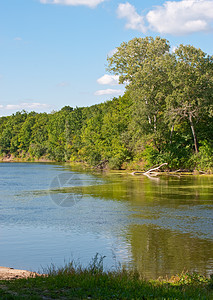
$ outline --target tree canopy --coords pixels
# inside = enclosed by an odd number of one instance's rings
[[[168,41],[159,37],[148,37],[144,38],[135,38],[120,45],[114,55],[108,58],[108,71],[119,76],[120,83],[125,83],[126,89],[124,96],[89,107],[73,108],[67,105],[59,111],[49,114],[22,111],[7,117],[0,117],[0,156],[12,155],[16,157],[31,159],[38,159],[42,157],[58,161],[82,161],[94,166],[117,168],[126,168],[143,169],[156,164],[167,162],[170,169],[175,169],[179,168],[213,170],[213,140],[213,57],[190,45],[180,45],[172,52]]]
[[[168,41],[159,37],[154,38],[149,37],[143,38],[136,38],[126,43],[122,43],[113,56],[108,57],[108,70],[115,74],[119,75],[120,83],[128,82],[126,88],[130,93],[133,103],[134,111],[138,111],[133,116],[133,123],[139,124],[142,137],[143,138],[152,132],[152,139],[155,145],[160,149],[159,142],[162,142],[162,134],[170,137],[170,143],[175,143],[171,140],[174,130],[178,131],[187,125],[190,127],[194,145],[195,152],[199,153],[199,141],[203,140],[199,135],[198,123],[203,119],[212,121],[213,93],[213,57],[205,53],[201,50],[189,45],[181,45],[175,49],[173,53],[169,51],[170,47]]]

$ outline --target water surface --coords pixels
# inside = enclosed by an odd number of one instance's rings
[[[156,278],[160,276],[169,276],[179,273],[184,270],[196,271],[209,276],[213,271],[213,178],[209,176],[163,176],[151,179],[144,176],[133,176],[128,174],[110,173],[99,173],[84,172],[65,166],[53,164],[29,163],[0,163],[0,265],[36,271],[53,263],[59,266],[72,259],[86,266],[97,253],[105,256],[104,263],[105,267],[112,268],[120,263],[128,267],[136,267],[143,276],[150,278]]]

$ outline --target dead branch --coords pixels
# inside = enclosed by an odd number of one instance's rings
[[[153,172],[151,171],[159,170],[162,166],[167,165],[168,165],[168,163],[164,163],[159,166],[151,169],[150,169],[143,174],[147,174]]]
[[[150,169],[145,172],[137,171],[135,171],[129,174],[133,175],[139,174],[146,175],[147,175],[152,172],[160,169],[162,166],[167,165],[168,165],[168,163],[164,163],[159,166],[154,168],[152,168]]]

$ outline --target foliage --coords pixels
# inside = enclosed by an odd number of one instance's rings
[[[189,45],[186,46],[182,45],[178,46],[173,54],[169,52],[169,42],[156,36],[155,39],[146,37],[146,38],[134,39],[126,43],[122,43],[113,56],[108,58],[108,70],[115,74],[119,75],[120,83],[127,82],[126,88],[130,95],[133,101],[132,110],[132,118],[129,124],[129,146],[135,153],[142,152],[149,165],[163,160],[169,163],[170,168],[181,167],[187,167],[187,161],[193,160],[193,148],[197,155],[199,151],[199,144],[202,144],[203,138],[204,127],[208,130],[207,139],[212,140],[212,134],[208,129],[209,125],[207,120],[210,120],[210,127],[212,130],[212,111],[213,103],[212,99],[213,91],[213,57],[208,55],[201,50]],[[150,144],[152,144],[152,149],[150,149]]]
[[[195,155],[196,167],[198,169],[208,171],[210,172],[213,168],[213,145],[209,142],[205,140],[204,141],[203,140],[199,149],[200,150],[198,155],[196,157]]]
[[[49,114],[22,111],[10,116],[0,118],[0,156],[14,156],[23,158],[25,156],[29,159],[37,159],[44,158],[56,161],[76,161],[85,162],[92,166],[101,168],[108,167],[114,169],[137,167],[143,169],[166,161],[171,170],[182,168],[191,170],[196,169],[211,172],[213,168],[212,162],[213,142],[213,57],[208,55],[201,50],[189,45],[180,45],[173,53],[169,52],[170,46],[168,41],[159,37],[146,37],[144,38],[135,38],[120,45],[114,55],[108,58],[108,70],[115,74],[119,75],[119,81],[126,84],[126,91],[123,96],[89,107],[73,108],[69,106],[63,107],[60,111]]]
[[[188,46],[180,45],[175,51],[172,58],[174,65],[170,64],[169,72],[169,79],[172,85],[171,93],[166,97],[167,113],[173,123],[180,123],[182,120],[187,119],[191,128],[196,153],[198,153],[198,143],[195,125],[194,123],[198,121],[201,117],[210,115],[212,106],[213,82],[213,58],[207,55],[203,51],[192,46]]]

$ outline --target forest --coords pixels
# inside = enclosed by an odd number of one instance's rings
[[[75,107],[65,106],[59,111],[54,111],[50,114],[23,111],[0,118],[0,158],[9,157],[32,161],[42,159],[40,158],[61,162],[68,161],[85,163],[96,168],[144,170],[150,167],[164,163],[168,163],[168,170],[195,170],[213,173],[213,57],[190,45],[180,45],[172,51],[168,41],[159,37],[147,37],[143,38],[136,38],[121,44],[113,55],[107,58],[108,65],[107,71],[112,74],[119,75],[119,82],[125,84],[125,91],[124,95],[102,103],[88,107]]]

